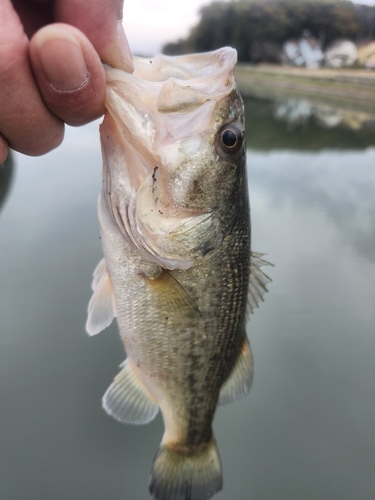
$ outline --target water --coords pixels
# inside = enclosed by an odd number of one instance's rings
[[[333,127],[321,122],[315,108],[306,112],[306,103],[247,100],[249,186],[252,206],[253,250],[267,252],[275,267],[266,270],[273,279],[264,303],[251,319],[248,329],[255,360],[255,379],[250,395],[242,401],[217,410],[214,426],[224,468],[224,491],[215,497],[219,500],[374,500],[375,496],[375,179],[375,133],[371,117],[357,119],[355,128],[336,116],[337,111],[326,112]],[[153,457],[162,435],[162,419],[141,427],[120,425],[102,411],[99,400],[125,357],[114,325],[96,337],[88,338],[84,328],[92,271],[101,257],[95,202],[101,185],[101,162],[96,123],[82,129],[68,129],[63,147],[46,156],[35,159],[16,154],[13,176],[1,173],[2,186],[11,184],[0,215],[0,383],[1,395],[0,422],[1,500],[146,500],[148,479]]]

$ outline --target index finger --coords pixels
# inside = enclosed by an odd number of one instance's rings
[[[87,0],[83,3],[82,0],[57,0],[55,8],[55,21],[69,24],[74,26],[80,30],[86,35],[97,51],[102,61],[116,68],[122,69],[128,72],[133,72],[133,63],[127,39],[122,25],[123,7],[123,0]]]
[[[30,68],[28,53],[28,40],[18,17],[10,1],[0,1],[0,59],[1,63],[0,82],[0,133],[12,148],[25,154],[34,155],[41,155],[51,150],[59,145],[63,139],[64,129],[63,123],[47,109],[41,97]],[[0,139],[0,154],[3,158],[6,147],[4,139]]]

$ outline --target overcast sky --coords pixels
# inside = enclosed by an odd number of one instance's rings
[[[151,55],[159,51],[164,43],[186,37],[191,27],[197,23],[199,18],[199,8],[205,4],[211,3],[211,0],[189,0],[178,2],[175,0],[125,0],[124,11],[124,24],[130,46],[133,53],[142,53],[145,55]]]
[[[209,4],[213,0],[185,0],[181,2],[174,0],[125,0],[124,11],[124,25],[132,52],[148,56],[160,52],[161,48],[164,43],[186,37],[190,29],[198,22],[199,16],[199,10],[201,6]],[[375,5],[375,0],[355,0],[355,3],[361,3],[371,5]]]

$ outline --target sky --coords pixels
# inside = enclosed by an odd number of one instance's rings
[[[124,11],[124,24],[131,50],[135,54],[149,56],[161,51],[162,46],[164,43],[186,37],[190,30],[199,21],[199,9],[204,5],[210,4],[213,0],[185,0],[181,2],[174,0],[125,0]],[[375,5],[375,0],[355,0],[355,3],[359,3],[371,5]]]
[[[124,9],[124,24],[131,51],[143,55],[152,55],[160,51],[164,43],[186,37],[190,29],[199,21],[199,10],[202,5],[211,3],[211,0],[191,0],[180,2],[173,0],[125,0]]]

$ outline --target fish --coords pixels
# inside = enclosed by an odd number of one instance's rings
[[[161,55],[150,58],[134,57],[134,73],[129,73],[107,66],[106,114],[100,128],[103,162],[103,183],[98,202],[98,215],[104,257],[94,271],[86,328],[89,335],[97,334],[117,319],[120,336],[126,352],[126,359],[102,399],[103,409],[121,423],[144,424],[153,421],[160,409],[164,423],[164,434],[154,460],[149,486],[152,497],[158,500],[206,500],[222,489],[222,467],[212,427],[216,407],[242,398],[249,392],[253,376],[252,354],[246,332],[247,316],[263,299],[270,278],[260,269],[267,264],[260,253],[251,253],[250,216],[246,163],[244,105],[234,78],[237,52],[228,46],[212,52],[172,57]]]

